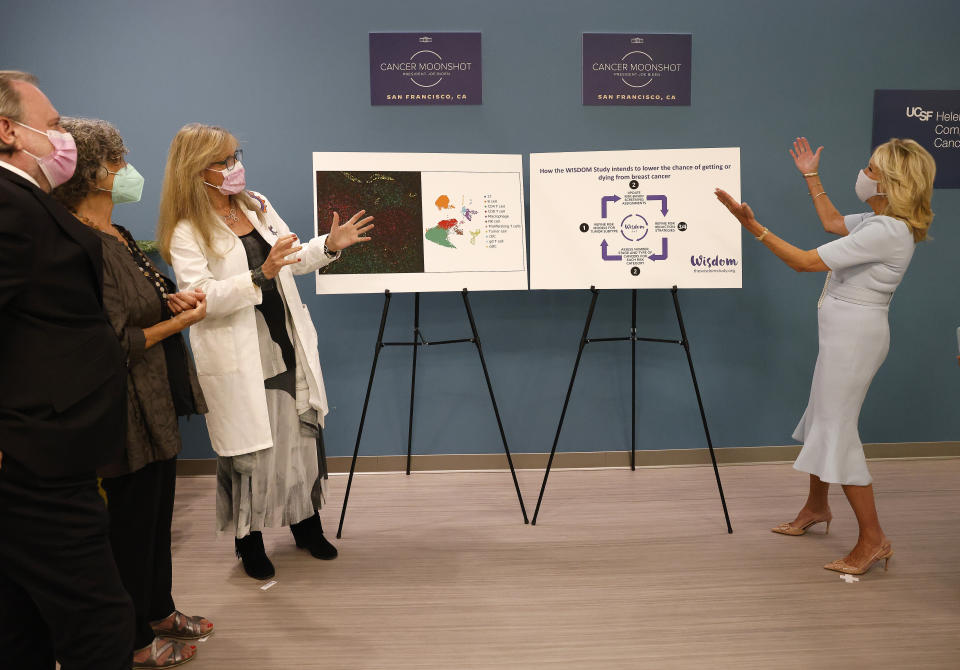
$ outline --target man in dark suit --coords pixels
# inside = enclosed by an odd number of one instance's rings
[[[29,74],[0,70],[0,668],[53,670],[56,657],[64,670],[130,670],[132,659],[134,610],[115,568],[108,539],[108,515],[96,488],[96,467],[119,458],[124,441],[125,363],[120,345],[103,312],[101,247],[98,239],[47,193],[71,175],[76,159],[71,137],[60,134],[59,115]]]

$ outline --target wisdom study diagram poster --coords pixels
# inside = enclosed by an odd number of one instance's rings
[[[740,199],[740,148],[551,153],[531,154],[531,289],[620,288],[741,288],[741,226],[715,198],[714,189],[719,187]]]
[[[370,242],[355,245],[344,252],[340,259],[317,272],[317,293],[420,292],[474,290],[524,290],[528,287],[523,196],[522,159],[520,155],[454,154],[313,153],[316,234],[328,233],[334,211],[345,221],[361,208],[375,218]]]

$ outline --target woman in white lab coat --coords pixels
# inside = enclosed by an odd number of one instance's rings
[[[191,341],[199,379],[209,408],[206,418],[211,443],[218,456],[217,530],[234,532],[237,554],[250,577],[268,580],[275,572],[266,555],[260,531],[265,527],[290,525],[296,544],[322,560],[336,557],[336,550],[324,537],[318,514],[325,492],[325,460],[322,450],[322,426],[328,408],[319,360],[316,330],[297,290],[294,274],[310,273],[335,261],[345,248],[370,239],[363,235],[374,227],[362,210],[341,226],[336,213],[329,234],[301,243],[262,194],[245,190],[245,174],[237,141],[226,129],[193,123],[180,129],[170,146],[161,201],[158,237],[164,258],[173,266],[178,282],[186,290],[202,290],[207,297],[207,318],[192,330]]]

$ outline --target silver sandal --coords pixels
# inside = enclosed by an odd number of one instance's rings
[[[134,661],[132,668],[136,670],[148,670],[162,668],[169,668],[181,665],[190,661],[197,656],[195,652],[191,657],[184,654],[187,644],[171,640],[155,637],[150,646],[150,656],[143,661]],[[158,660],[166,654],[171,649],[169,656],[163,661]]]
[[[206,637],[214,632],[213,623],[204,617],[200,616],[187,616],[178,611],[174,611],[173,616],[173,627],[166,628],[159,626],[165,619],[155,622],[151,622],[151,627],[157,635],[166,638],[178,640],[197,640]],[[200,626],[205,622],[211,623],[211,627],[208,631],[204,632]]]

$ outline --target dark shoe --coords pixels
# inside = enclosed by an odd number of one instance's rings
[[[338,551],[324,536],[319,515],[315,512],[313,516],[290,526],[297,548],[307,548],[313,557],[322,560],[332,560],[338,556]]]
[[[274,577],[275,571],[273,564],[266,555],[262,539],[262,534],[257,530],[240,539],[235,539],[236,556],[241,559],[245,572],[254,579],[265,580]]]

